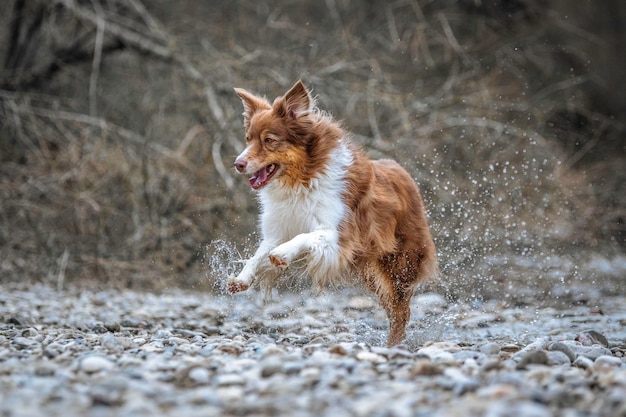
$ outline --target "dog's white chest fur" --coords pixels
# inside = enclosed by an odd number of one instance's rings
[[[339,225],[345,214],[346,207],[343,198],[346,186],[345,175],[353,159],[351,150],[341,141],[336,149],[332,151],[325,171],[312,180],[309,187],[299,186],[295,189],[286,187],[277,181],[270,184],[260,192],[260,200],[262,208],[261,221],[261,230],[263,239],[277,244],[290,240],[299,234],[313,232],[320,229],[338,231]]]

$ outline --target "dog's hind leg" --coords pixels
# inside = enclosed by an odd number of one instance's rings
[[[410,318],[410,303],[413,293],[413,289],[405,290],[396,291],[391,294],[387,294],[381,297],[381,303],[386,312],[389,319],[389,332],[387,346],[393,346],[398,344],[406,338],[406,327]]]
[[[411,262],[411,258],[405,255],[392,254],[381,258],[375,267],[369,265],[365,281],[369,289],[377,295],[381,305],[385,311],[389,321],[389,332],[387,346],[393,346],[398,344],[406,338],[406,327],[410,319],[410,303],[413,295],[416,278],[414,266],[415,262]]]

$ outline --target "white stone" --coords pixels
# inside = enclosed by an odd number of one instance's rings
[[[115,364],[108,359],[104,357],[96,355],[91,355],[93,356],[88,356],[82,359],[80,363],[80,369],[87,373],[94,373],[109,370],[113,368]]]

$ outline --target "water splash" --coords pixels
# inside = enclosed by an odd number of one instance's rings
[[[209,267],[207,274],[213,281],[213,287],[221,293],[226,293],[225,285],[228,277],[236,274],[242,267],[245,262],[246,256],[239,251],[234,243],[219,239],[211,242],[206,245],[204,258]]]

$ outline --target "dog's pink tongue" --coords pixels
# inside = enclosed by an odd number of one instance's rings
[[[252,188],[256,190],[257,189],[262,186],[267,179],[267,167],[264,168],[256,172],[249,180],[249,182]]]

